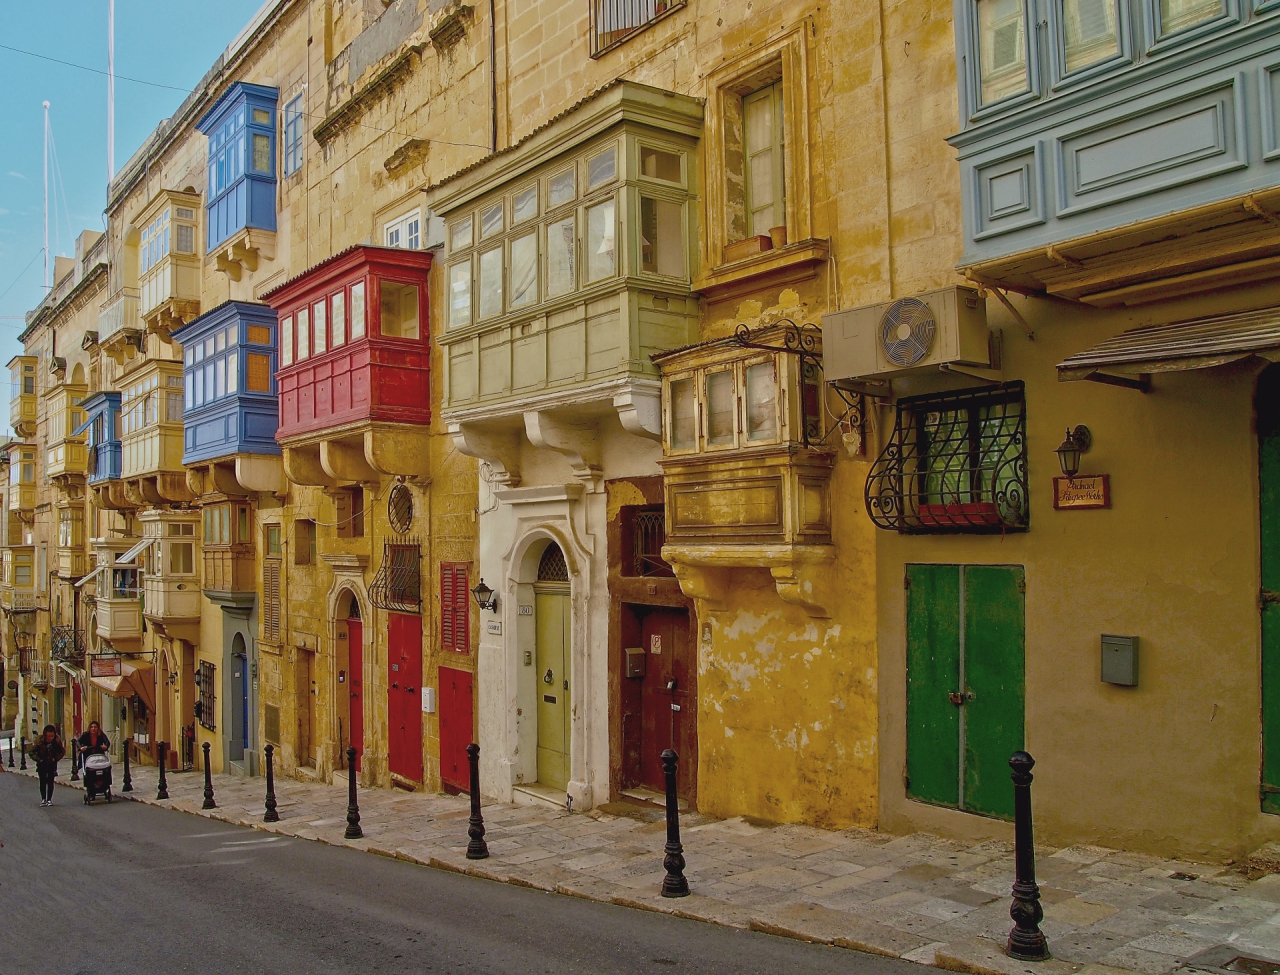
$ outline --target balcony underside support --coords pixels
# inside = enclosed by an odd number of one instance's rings
[[[517,431],[488,429],[472,423],[450,423],[448,429],[456,448],[465,455],[474,457],[488,464],[492,472],[491,481],[495,486],[513,488],[519,486],[521,479],[519,459],[520,435]]]
[[[364,431],[364,457],[370,467],[378,473],[389,476],[405,476],[421,483],[430,482],[430,431],[424,426],[377,424]]]
[[[320,443],[320,463],[323,470],[331,477],[338,481],[373,483],[379,482],[381,475],[366,460],[362,444],[358,445],[326,440]]]
[[[282,459],[279,455],[238,455],[235,460],[236,481],[247,491],[283,495],[287,488]]]
[[[589,492],[596,493],[601,489],[602,475],[598,426],[594,423],[584,423],[567,421],[543,411],[529,411],[524,414],[525,432],[530,442],[535,446],[554,451],[564,456],[570,464],[573,474],[587,486]]]
[[[728,582],[727,569],[749,567],[769,569],[779,597],[783,602],[800,607],[811,617],[828,618],[836,601],[830,583],[835,555],[832,545],[737,545],[731,544],[669,545],[663,547],[662,557],[670,563],[685,594],[704,604],[707,610],[714,611],[723,607],[723,598]]]

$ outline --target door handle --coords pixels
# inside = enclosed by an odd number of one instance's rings
[[[408,686],[405,688],[407,692],[412,692],[416,689],[412,686]]]
[[[964,694],[954,691],[948,693],[949,702],[956,706],[962,706],[964,703]]]
[[[568,682],[566,678],[563,682],[563,689],[567,691],[568,689]]]
[[[393,682],[392,686],[393,688],[397,688],[399,687],[398,683],[394,682]]]
[[[548,668],[542,679],[544,683],[549,684],[553,684],[553,671],[549,668]]]

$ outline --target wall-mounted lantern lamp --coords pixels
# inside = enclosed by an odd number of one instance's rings
[[[498,608],[498,600],[497,595],[490,587],[486,586],[482,577],[477,585],[470,590],[479,608],[483,610],[488,610],[496,612]]]
[[[1087,426],[1082,424],[1073,428],[1067,427],[1064,441],[1056,449],[1062,474],[1071,480],[1079,473],[1081,456],[1091,448],[1091,434]]]

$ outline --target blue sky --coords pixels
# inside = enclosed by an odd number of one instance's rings
[[[13,48],[106,72],[107,0],[45,0],[39,3],[0,0],[0,209],[0,367],[20,351],[21,316],[42,298],[43,187],[42,182],[42,101],[48,100],[61,181],[50,167],[50,254],[73,254],[75,237],[83,229],[103,230],[106,184],[106,76],[15,52]],[[115,56],[116,84],[115,161],[118,170],[162,119],[168,117],[262,4],[262,0],[116,0]],[[121,75],[173,88],[133,83]],[[54,224],[54,189],[57,193],[57,231]]]

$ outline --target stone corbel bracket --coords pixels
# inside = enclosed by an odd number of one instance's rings
[[[598,493],[602,488],[603,475],[600,460],[599,434],[595,424],[572,423],[556,418],[544,411],[529,411],[524,413],[526,436],[534,446],[560,453],[568,460],[574,476],[584,483],[589,493]]]
[[[646,388],[633,383],[626,391],[615,394],[613,404],[617,411],[621,423],[625,430],[635,436],[660,442],[662,438],[662,423],[661,390],[660,384],[653,384],[653,388]]]
[[[494,487],[511,488],[518,487],[521,481],[519,459],[519,434],[514,431],[502,431],[485,429],[475,424],[450,422],[447,428],[457,450],[463,454],[483,461],[490,465]]]
[[[713,612],[725,609],[723,594],[727,587],[726,570],[749,567],[769,569],[780,599],[786,603],[800,607],[811,617],[830,618],[835,601],[831,569],[835,559],[834,545],[721,545],[707,544],[689,545],[668,543],[663,549],[663,558],[671,565],[683,592]]]

